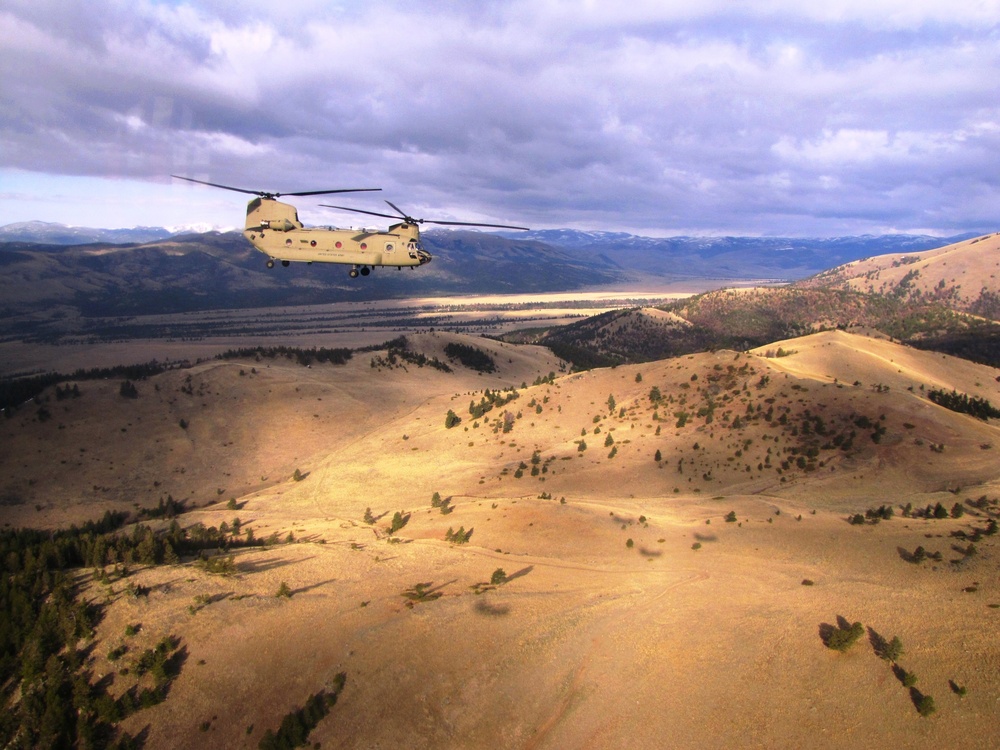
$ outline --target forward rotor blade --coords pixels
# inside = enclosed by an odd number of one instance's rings
[[[381,191],[381,188],[345,189],[291,192],[285,193],[254,190],[245,189],[211,182],[204,181],[178,175],[170,175],[173,177],[195,183],[219,188],[242,193],[254,195],[264,198],[276,198],[283,195],[294,196],[305,196],[355,192]]]
[[[250,190],[214,183],[195,179],[178,175],[170,175],[172,177],[194,183],[215,187],[232,191],[255,195],[261,195],[261,191]]]
[[[282,195],[291,196],[305,196],[355,192],[366,192],[381,191],[381,188],[362,188],[360,189],[342,189],[330,190],[312,191],[298,192],[276,193],[273,195],[278,196]]]

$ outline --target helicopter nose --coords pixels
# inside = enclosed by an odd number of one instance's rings
[[[430,262],[432,260],[432,256],[426,251],[421,250],[417,252],[420,265],[423,265]]]

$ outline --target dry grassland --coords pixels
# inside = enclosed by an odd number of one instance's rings
[[[998,537],[983,536],[971,558],[953,532],[973,533],[998,512],[973,508],[966,500],[1000,498],[999,427],[929,403],[927,388],[953,389],[1000,403],[996,370],[839,331],[775,344],[795,353],[781,358],[727,351],[564,376],[548,351],[444,333],[410,336],[412,349],[444,359],[444,345],[453,340],[490,350],[498,373],[371,367],[369,357],[306,369],[281,361],[209,363],[140,382],[138,400],[120,398],[117,383],[84,383],[82,398],[51,404],[52,420],[39,424],[27,409],[0,424],[1,491],[23,503],[1,508],[12,525],[58,525],[95,517],[109,507],[151,506],[168,493],[199,507],[180,520],[218,526],[236,516],[260,538],[276,533],[285,543],[235,552],[236,575],[212,576],[190,564],[139,569],[131,576],[151,592],[134,600],[117,591],[99,628],[93,676],[115,673],[106,656],[129,623],[142,623],[135,650],[177,634],[188,657],[165,702],[125,720],[129,732],[146,731],[146,748],[255,747],[263,733],[343,672],[347,683],[337,703],[309,737],[324,748],[696,748],[994,747],[1000,726]],[[904,643],[900,665],[920,676],[915,688],[935,698],[936,714],[919,717],[913,695],[874,650],[879,636]],[[833,652],[820,637],[840,617],[871,629],[850,651]],[[476,420],[468,410],[488,390],[527,382],[516,399]],[[902,518],[899,507],[966,503],[963,518]],[[897,508],[893,519],[855,526],[846,518],[886,503]],[[943,558],[915,564],[904,559],[918,545]],[[387,528],[396,510],[410,515],[392,540]],[[445,542],[448,530],[474,530],[467,544]],[[507,573],[505,584],[488,585],[497,567]],[[107,588],[88,582],[89,596],[106,597]],[[448,514],[431,504],[435,492],[447,501]],[[963,698],[949,689],[949,679],[969,689]],[[112,691],[128,689],[129,678],[118,675]],[[448,409],[463,421],[447,430]],[[274,596],[284,582],[292,597]]]

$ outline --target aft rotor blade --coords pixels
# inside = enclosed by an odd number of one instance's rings
[[[422,220],[417,220],[411,217],[404,212],[397,206],[390,201],[385,198],[385,202],[392,208],[396,211],[400,218],[413,223],[422,223]]]
[[[406,220],[418,224],[427,223],[440,225],[461,226],[473,226],[512,229],[530,231],[529,228],[516,226],[495,224],[470,222],[417,219],[412,218],[390,201],[386,199],[385,202],[395,210],[402,217]]]
[[[483,223],[449,221],[419,220],[423,223],[428,223],[441,225],[468,226],[487,227],[530,231],[530,228],[510,225],[506,225]]]
[[[319,204],[320,206],[325,207],[359,213],[391,219],[399,219],[401,217],[388,214],[353,208],[349,207],[337,206],[326,204]]]
[[[331,208],[365,214],[379,217],[403,221],[414,224],[421,224],[425,223],[441,225],[458,226],[469,226],[530,231],[528,227],[485,223],[418,219],[411,217],[390,201],[384,201],[399,214],[395,215],[348,207],[320,204],[321,206]]]

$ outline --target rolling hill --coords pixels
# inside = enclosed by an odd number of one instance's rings
[[[655,310],[618,310],[555,329],[509,334],[507,340],[546,344],[581,367],[647,361],[717,348],[751,349],[781,339],[827,329],[873,329],[917,347],[959,355],[987,364],[1000,365],[1000,275],[1000,237],[991,235],[920,253],[894,254],[853,262],[786,286],[749,289],[725,289],[694,296]]]
[[[120,377],[60,383],[5,413],[0,425],[1,684],[7,710],[0,719],[0,743],[137,742],[147,748],[322,746],[443,747],[991,747],[1000,725],[996,638],[1000,504],[1000,378],[997,368],[900,343],[978,341],[989,352],[996,325],[981,315],[995,287],[987,237],[935,253],[875,259],[792,286],[711,292],[669,306],[612,312],[548,331],[521,331],[517,343],[439,331],[410,334],[391,350],[361,351],[322,363],[263,348],[125,381]],[[275,287],[257,286],[254,252],[225,235],[172,238],[152,246],[10,247],[6,249],[14,306],[23,305],[9,335],[24,335],[26,321],[71,331],[73,316],[160,306],[214,304],[248,295],[323,294],[317,274],[287,275]],[[537,244],[455,235],[440,257],[491,259],[536,276],[552,257],[567,280],[615,266]],[[214,267],[219,285],[207,290],[197,268]],[[612,365],[570,373],[569,361]],[[976,277],[979,296],[962,295]]]
[[[63,528],[109,510],[153,509],[166,494],[188,505],[178,518],[144,520],[156,535],[224,534],[227,543],[156,563],[114,552],[149,533],[129,525],[108,543],[103,576],[81,568],[78,595],[100,613],[88,646],[87,674],[116,700],[154,683],[139,668],[145,652],[168,637],[174,654],[166,694],[107,726],[141,736],[147,749],[255,745],[288,721],[306,721],[309,742],[331,746],[438,747],[694,747],[992,747],[1000,682],[996,669],[997,538],[988,528],[1000,516],[999,423],[940,407],[929,395],[936,388],[1000,403],[995,369],[859,334],[828,330],[749,352],[722,350],[571,374],[544,349],[437,332],[408,338],[411,353],[446,362],[450,344],[480,349],[497,367],[489,374],[452,360],[450,373],[371,351],[342,364],[305,367],[280,358],[216,361],[138,381],[136,398],[123,395],[117,381],[81,383],[79,398],[48,394],[0,423],[0,465],[7,524]],[[858,620],[866,636],[843,654],[830,647],[832,636]],[[287,720],[316,695],[334,695],[325,712]],[[894,635],[904,647],[895,664],[879,657]],[[926,719],[917,711],[931,695],[937,713]]]
[[[942,302],[956,309],[1000,321],[1000,234],[992,234],[948,245],[937,249],[914,253],[889,254],[857,261],[831,269],[799,284],[812,287],[823,286],[859,291],[911,301]]]

